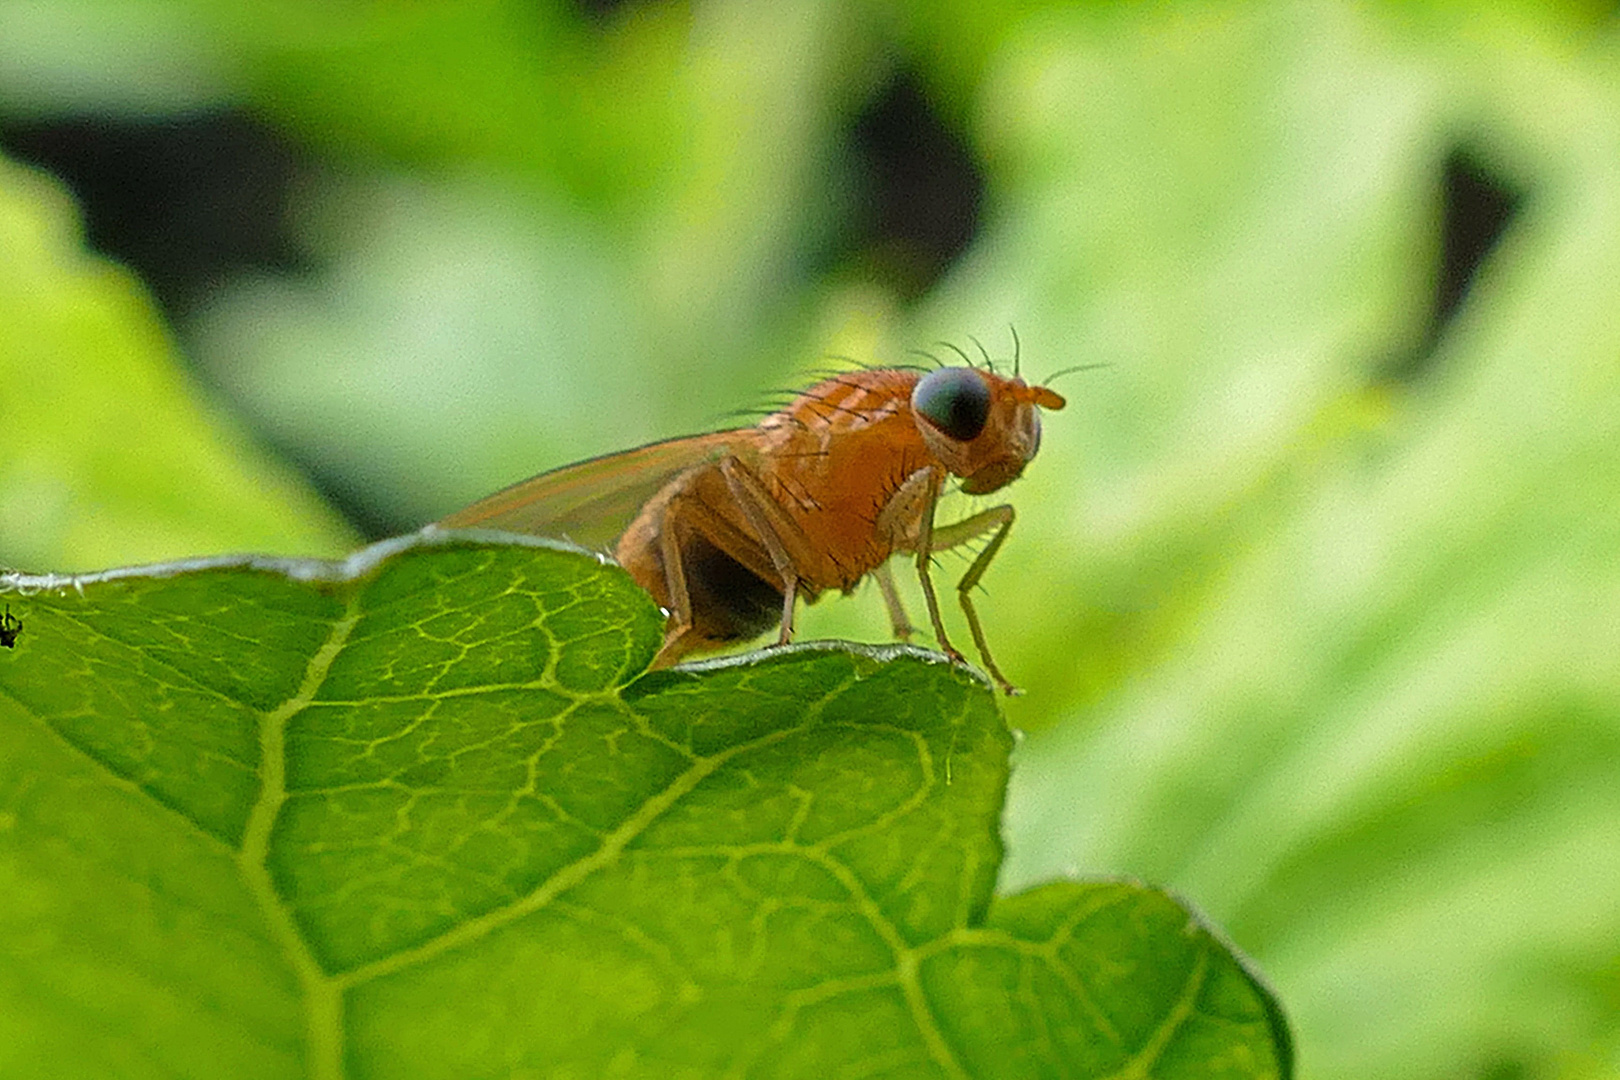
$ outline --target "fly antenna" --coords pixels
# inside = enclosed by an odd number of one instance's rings
[[[907,350],[908,353],[920,356],[930,360],[938,367],[942,368],[946,366],[940,359],[928,351],[913,348]]]
[[[1048,388],[1055,379],[1078,372],[1108,368],[1115,366],[1112,362],[1099,362],[1095,363],[1075,366],[1054,372],[1043,380],[1039,385]]]
[[[948,341],[940,341],[935,344],[937,344],[950,349],[963,359],[965,364],[970,367],[978,367],[971,358],[963,349]]]
[[[968,335],[969,340],[973,342],[980,352],[984,360],[986,368],[993,373],[995,372],[994,364],[987,350],[980,340],[972,335]]]
[[[1014,377],[1017,378],[1021,377],[1021,348],[1019,339],[1016,328],[1013,324],[1009,323],[1009,330],[1014,346]]]

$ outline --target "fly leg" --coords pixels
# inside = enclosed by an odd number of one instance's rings
[[[932,539],[935,550],[943,550],[960,545],[994,530],[991,539],[975,558],[957,586],[958,598],[968,622],[971,633],[987,671],[1006,694],[1010,696],[1020,693],[1002,674],[991,656],[979,618],[970,595],[1004,542],[1015,519],[1014,507],[1004,503],[946,527],[934,530]]]
[[[876,523],[879,534],[888,538],[896,549],[916,551],[916,567],[935,636],[941,651],[954,661],[964,660],[962,654],[952,646],[944,628],[937,597],[930,575],[930,567],[933,548],[933,517],[943,480],[943,472],[929,465],[912,473],[894,493],[879,513]]]
[[[658,543],[667,592],[674,616],[673,625],[667,628],[663,644],[651,664],[654,669],[669,666],[698,642],[687,640],[695,634],[691,602],[681,552],[681,537],[677,534],[684,531],[684,522],[677,512],[678,499],[672,501],[666,510],[664,523],[658,534]]]
[[[686,557],[694,540],[698,538],[765,582],[772,574],[770,557],[757,540],[711,506],[710,495],[705,495],[695,482],[670,495],[660,513],[655,538],[659,568],[665,582],[665,601],[672,614],[662,647],[651,665],[656,669],[673,664],[690,651],[725,639],[715,639],[714,611],[703,618],[695,611]]]
[[[991,656],[979,617],[970,595],[1005,540],[1015,516],[1011,505],[997,506],[950,525],[936,528],[933,519],[944,477],[931,467],[915,471],[896,491],[877,518],[880,531],[891,539],[896,548],[916,550],[917,568],[935,635],[943,652],[956,661],[963,658],[946,636],[929,570],[934,552],[953,548],[987,534],[993,534],[957,586],[958,597],[986,671],[1003,691],[1011,696],[1019,691],[1002,674]]]
[[[716,612],[695,611],[690,574],[696,571],[684,561],[694,539],[699,538],[763,582],[780,579],[782,600],[782,631],[778,643],[791,641],[793,613],[802,578],[800,567],[815,565],[808,539],[755,474],[733,456],[718,460],[711,471],[695,473],[669,495],[658,521],[656,544],[672,619],[653,667],[667,666],[694,649],[731,638],[714,638]]]
[[[871,573],[877,583],[889,615],[894,636],[900,641],[909,641],[915,629],[910,622],[887,562],[879,564]]]
[[[783,608],[778,645],[785,645],[792,640],[795,609],[801,567],[811,565],[810,543],[798,526],[771,495],[761,480],[737,458],[728,456],[719,462],[719,467],[738,508],[757,535],[758,542],[765,550],[783,586]]]

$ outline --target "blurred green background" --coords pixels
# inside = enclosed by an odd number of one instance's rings
[[[1620,18],[1613,3],[996,4],[896,2],[0,0],[0,566],[57,572],[236,550],[328,555],[418,525],[519,477],[596,453],[721,426],[840,355],[882,364],[975,335],[1003,356],[1017,327],[1027,374],[1106,362],[1060,382],[1071,407],[1047,418],[1043,453],[1009,495],[1021,515],[980,606],[1003,668],[1029,692],[1007,707],[1024,740],[1011,791],[1005,888],[1065,873],[1134,875],[1177,888],[1258,960],[1292,1013],[1305,1077],[1620,1078]],[[811,609],[803,633],[883,639],[882,605],[871,590]]]

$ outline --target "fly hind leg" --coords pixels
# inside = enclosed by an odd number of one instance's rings
[[[795,603],[803,588],[801,568],[812,563],[809,542],[755,474],[733,456],[718,460],[713,471],[696,475],[669,498],[657,542],[673,619],[654,666],[667,666],[692,650],[755,636],[780,617],[779,644],[792,641]],[[737,515],[722,514],[716,507],[729,504]],[[767,592],[772,602],[768,610],[763,604]]]
[[[651,664],[654,669],[666,667],[678,661],[681,656],[704,643],[694,623],[690,592],[686,577],[682,552],[682,533],[686,532],[686,523],[678,510],[679,498],[671,500],[658,535],[659,556],[673,618],[667,628],[663,644]]]
[[[780,610],[783,596],[772,580],[771,560],[761,546],[717,512],[691,488],[673,494],[664,508],[656,535],[659,570],[664,580],[665,600],[671,614],[663,645],[652,664],[655,669],[675,663],[689,652],[751,637],[768,628]]]
[[[762,481],[734,456],[720,460],[719,467],[738,508],[755,533],[782,584],[782,612],[778,644],[785,645],[793,639],[794,615],[802,568],[811,565],[812,557],[808,540],[798,526],[772,497]]]

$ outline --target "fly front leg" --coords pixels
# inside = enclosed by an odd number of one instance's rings
[[[930,465],[914,472],[901,484],[880,512],[876,521],[877,529],[897,550],[915,550],[917,572],[936,639],[941,651],[953,660],[962,661],[962,654],[952,646],[946,633],[930,573],[933,548],[933,517],[944,478],[944,471]]]
[[[896,639],[909,642],[911,636],[915,631],[908,617],[888,563],[880,563],[871,573],[876,581],[888,612],[893,632]]]
[[[964,543],[994,530],[993,537],[978,554],[957,586],[959,601],[967,618],[971,633],[987,671],[1008,696],[1020,693],[1002,674],[991,656],[983,629],[970,595],[1004,542],[1015,518],[1014,507],[1003,504],[989,509],[934,532],[935,547],[942,550]]]
[[[879,531],[901,550],[916,550],[919,577],[937,640],[945,654],[960,661],[962,655],[950,645],[945,633],[929,571],[933,553],[954,548],[989,534],[990,541],[976,557],[957,587],[959,601],[987,673],[1006,694],[1017,694],[1017,689],[1005,678],[991,656],[977,611],[970,595],[1004,542],[1015,516],[1011,505],[996,506],[949,525],[936,527],[933,519],[944,477],[929,466],[909,476],[878,515]]]

